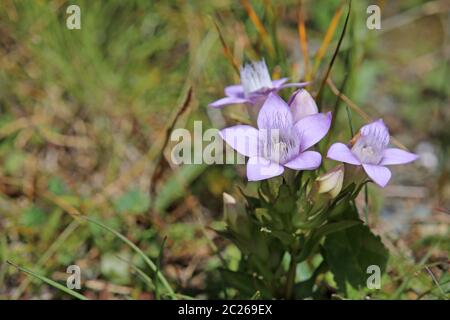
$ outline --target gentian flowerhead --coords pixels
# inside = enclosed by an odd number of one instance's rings
[[[385,165],[395,165],[408,163],[418,159],[417,155],[397,148],[388,148],[389,141],[390,137],[389,132],[382,119],[380,119],[362,127],[359,133],[355,138],[353,144],[350,149],[347,145],[340,143],[336,143],[332,145],[328,151],[327,157],[331,159],[347,163],[358,166],[362,166],[367,175],[378,185],[382,187],[386,186],[391,177],[391,172]]]
[[[240,74],[241,84],[237,85],[232,85],[225,88],[225,93],[226,97],[220,99],[208,105],[215,108],[220,108],[228,105],[237,104],[245,104],[250,105],[261,104],[268,96],[272,92],[276,92],[287,87],[304,87],[308,83],[286,83],[289,78],[284,78],[272,81],[266,64],[264,60],[263,60],[246,64],[240,68]]]
[[[308,115],[296,121],[293,111],[302,106],[298,105],[290,106],[274,93],[269,93],[258,115],[257,128],[247,125],[239,125],[221,130],[220,135],[230,146],[238,152],[250,158],[247,164],[247,177],[249,181],[263,180],[283,174],[285,168],[297,170],[313,170],[320,166],[321,156],[318,152],[307,150],[321,140],[329,130],[331,122],[331,113],[326,114],[318,113]]]

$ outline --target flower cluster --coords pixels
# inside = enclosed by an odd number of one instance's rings
[[[315,147],[329,132],[332,121],[332,113],[320,113],[314,99],[304,88],[305,83],[287,83],[287,78],[272,82],[265,61],[245,65],[241,70],[241,84],[225,88],[226,97],[211,104],[215,108],[233,104],[245,104],[253,125],[237,125],[220,130],[220,137],[237,152],[249,158],[247,164],[247,177],[249,181],[261,181],[257,186],[257,193],[247,194],[241,189],[240,200],[224,193],[224,219],[227,227],[217,231],[232,241],[242,253],[238,270],[234,271],[228,270],[225,276],[233,283],[237,283],[242,294],[248,292],[250,296],[257,290],[263,298],[309,298],[321,295],[320,285],[316,280],[319,275],[331,271],[336,282],[338,291],[345,293],[348,282],[354,287],[366,285],[368,267],[377,265],[383,273],[386,268],[388,252],[381,241],[361,219],[354,200],[366,182],[371,181],[382,187],[386,186],[392,174],[386,166],[413,162],[418,156],[403,150],[388,147],[390,136],[387,128],[381,119],[363,126],[348,144],[337,142],[331,145],[326,154],[327,158],[339,162],[334,168],[320,175],[318,169],[322,162],[322,156]],[[313,271],[308,281],[296,282],[297,265],[307,260]],[[278,91],[287,87],[298,87],[287,103],[278,95]],[[320,257],[321,263],[314,266],[315,257]],[[287,256],[290,264],[285,264]]]
[[[330,128],[332,119],[331,113],[319,113],[316,103],[309,93],[303,88],[307,83],[287,83],[287,78],[272,81],[267,67],[264,61],[250,63],[241,68],[241,85],[233,85],[225,88],[226,97],[214,102],[209,105],[216,108],[234,104],[245,104],[248,108],[255,121],[255,126],[245,125],[238,125],[221,130],[220,135],[233,149],[249,158],[247,165],[247,177],[249,181],[257,181],[271,178],[283,174],[286,168],[298,171],[318,169],[322,160],[321,154],[310,149],[316,144],[327,134]],[[384,123],[381,119],[362,127],[350,144],[336,143],[330,147],[327,154],[327,158],[355,166],[361,166],[367,175],[373,182],[382,187],[386,186],[392,174],[386,166],[409,163],[417,159],[415,154],[396,148],[388,148],[390,134]],[[285,87],[299,87],[287,103],[276,93]],[[316,180],[321,181],[326,181],[328,176],[340,180],[342,185],[343,174],[332,171]],[[334,189],[333,194],[338,194],[339,190]]]

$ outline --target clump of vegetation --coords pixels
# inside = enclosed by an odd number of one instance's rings
[[[366,28],[367,1],[323,1],[205,1],[75,1],[81,9],[81,30],[66,29],[67,7],[75,3],[64,1],[28,2],[5,0],[0,7],[0,299],[55,299],[68,297],[85,299],[302,298],[445,299],[448,295],[449,210],[448,110],[448,10],[442,1],[383,2],[380,31]],[[290,82],[305,82],[319,114],[332,113],[329,132],[307,150],[324,156],[320,167],[256,182],[246,182],[245,166],[196,164],[176,165],[171,162],[171,132],[179,127],[193,130],[194,121],[202,121],[203,129],[229,127],[237,123],[249,125],[257,118],[242,105],[216,110],[207,105],[222,96],[225,85],[239,82],[239,68],[247,62],[265,59],[272,80],[288,77]],[[359,131],[355,129],[382,117],[399,148],[400,142],[421,157],[411,165],[392,167],[392,179],[385,189],[361,181],[346,183],[354,165],[341,166],[325,157],[333,143],[348,143]],[[383,272],[379,290],[366,287],[367,265],[378,265]],[[77,264],[81,271],[81,290],[66,287],[68,266]],[[286,104],[297,89],[285,88],[277,93]]]

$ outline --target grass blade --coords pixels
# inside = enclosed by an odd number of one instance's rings
[[[231,50],[227,44],[221,31],[216,21],[212,19],[219,36],[219,39],[223,48],[224,54],[225,56],[233,67],[238,76],[240,73],[239,68],[239,64],[236,60]]]
[[[299,40],[303,58],[305,73],[305,78],[306,82],[311,80],[311,74],[309,62],[309,54],[306,30],[305,25],[305,19],[303,9],[301,5],[298,11],[298,28]]]
[[[40,258],[37,263],[39,267],[43,266],[57,250],[68,237],[78,228],[79,224],[77,220],[73,220],[63,232],[54,240],[52,244],[44,254]],[[13,298],[15,300],[20,298],[20,297],[27,288],[32,278],[28,278],[22,282],[17,291],[14,293]]]
[[[351,112],[349,108],[348,107],[347,105],[346,108],[346,109],[348,121],[350,132],[350,137],[353,138],[354,136],[354,130],[352,122]]]
[[[323,58],[328,47],[333,38],[335,32],[343,10],[343,6],[341,4],[335,13],[328,27],[324,38],[317,52],[315,57],[313,69],[313,73],[316,74],[317,71]]]
[[[362,118],[367,122],[370,122],[371,120],[370,116],[361,109],[360,107],[344,94],[340,91],[337,88],[331,78],[327,78],[327,83],[333,93],[348,105],[346,106],[349,107],[353,110]],[[408,150],[408,148],[398,141],[396,138],[391,136],[391,140],[393,144],[402,149],[407,150]]]
[[[161,263],[163,254],[164,246],[167,239],[167,237],[164,237],[160,247],[160,251],[158,257],[156,265],[157,269],[155,276],[159,271],[161,267]],[[158,282],[155,278],[155,295],[158,300],[160,297]]]
[[[139,255],[142,257],[145,262],[150,268],[152,271],[156,273],[157,277],[161,282],[167,291],[172,298],[175,294],[173,290],[168,282],[164,276],[158,269],[154,262],[149,258],[145,254],[142,250],[140,250],[137,246],[124,236],[115,230],[105,225],[104,224],[86,216],[82,216],[82,218],[108,231],[113,234],[125,243],[131,248]]]
[[[44,276],[38,274],[26,268],[22,267],[19,266],[12,262],[8,260],[6,262],[20,271],[23,272],[28,275],[38,279],[57,289],[66,293],[78,299],[83,300],[88,300],[88,298],[81,294],[75,291],[70,289],[63,285]]]
[[[365,205],[364,209],[365,221],[368,226],[369,224],[369,199],[368,190],[368,186],[366,183],[364,186],[364,197]]]
[[[240,2],[246,11],[250,19],[254,25],[260,35],[263,42],[268,49],[269,50],[269,54],[273,57],[275,52],[275,50],[272,42],[267,31],[259,18],[248,0],[241,0]]]
[[[153,291],[155,288],[155,286],[152,279],[143,271],[131,262],[124,258],[119,256],[116,256],[118,259],[128,264],[133,270],[147,285],[149,289],[149,290]]]
[[[166,148],[168,144],[170,136],[178,120],[187,110],[190,104],[192,97],[193,90],[191,86],[187,92],[187,94],[185,99],[181,106],[176,112],[170,124],[166,129],[161,148],[159,154],[156,158],[154,164],[155,162],[150,178],[150,188],[149,193],[151,197],[154,192],[156,187],[156,183],[163,171],[161,168],[162,166],[162,161],[165,159],[163,155]]]
[[[346,32],[351,11],[351,0],[349,0],[348,9],[348,10],[343,28],[340,37],[333,55],[327,70],[323,79],[319,90],[316,99],[319,103],[318,102],[319,109],[320,107],[320,100],[321,94],[324,88],[336,58]]]

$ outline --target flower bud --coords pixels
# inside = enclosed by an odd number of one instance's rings
[[[325,193],[330,194],[331,198],[335,198],[341,190],[343,185],[344,175],[344,165],[340,165],[332,170],[318,177],[316,180],[318,183],[318,193],[321,194]]]
[[[245,227],[248,223],[248,217],[246,213],[245,206],[241,203],[236,200],[233,196],[224,192],[223,194],[224,212],[224,219],[230,228],[236,231],[240,230]]]
[[[232,196],[231,195],[224,192],[223,194],[224,212],[224,219],[229,226],[231,227],[235,227],[236,225],[237,220],[236,199]]]

